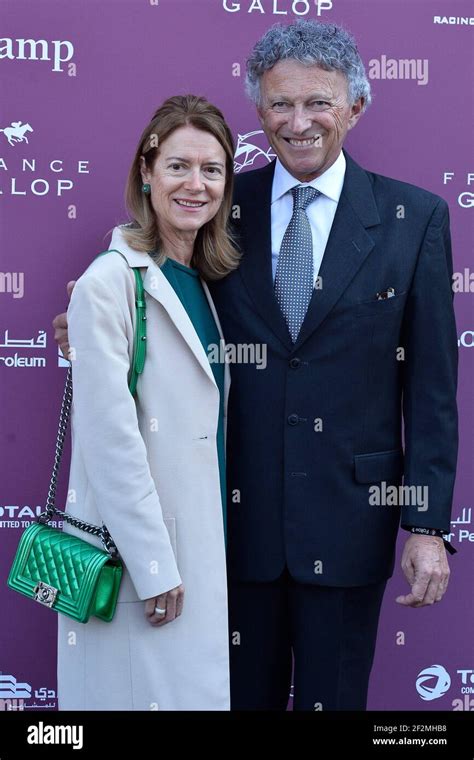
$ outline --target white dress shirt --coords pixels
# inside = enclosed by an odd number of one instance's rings
[[[293,214],[293,198],[290,191],[295,185],[310,186],[317,189],[322,193],[308,207],[306,211],[311,227],[313,243],[314,277],[316,281],[331,229],[344,182],[346,162],[342,149],[337,159],[322,175],[308,183],[301,183],[288,172],[277,158],[276,162],[272,187],[271,214],[272,273],[274,281],[276,272],[278,258],[284,234]]]

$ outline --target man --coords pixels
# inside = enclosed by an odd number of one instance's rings
[[[233,364],[228,423],[228,557],[232,709],[286,709],[294,654],[295,710],[365,710],[380,607],[387,579],[393,573],[395,544],[399,523],[410,531],[401,563],[412,590],[396,600],[414,608],[442,600],[450,576],[442,534],[448,532],[457,452],[456,378],[457,372],[456,333],[451,290],[452,265],[447,204],[427,191],[362,170],[342,149],[347,132],[355,126],[370,101],[370,87],[353,38],[337,26],[302,20],[270,29],[256,45],[247,64],[247,88],[277,160],[265,167],[236,177],[234,215],[243,255],[239,269],[211,287],[227,344],[264,344],[268,353],[266,369],[247,363]],[[65,314],[54,320],[58,343],[67,344]]]

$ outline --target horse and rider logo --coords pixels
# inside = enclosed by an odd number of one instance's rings
[[[271,147],[265,149],[254,143],[258,142],[258,138],[252,141],[250,138],[254,138],[258,135],[264,135],[263,130],[256,130],[242,135],[238,134],[238,138],[234,158],[234,173],[240,173],[241,170],[253,165],[257,158],[262,157],[269,163],[276,157]]]
[[[28,140],[26,136],[26,132],[33,132],[33,128],[31,127],[29,123],[24,124],[20,121],[15,122],[11,122],[10,126],[4,129],[0,129],[0,132],[3,132],[8,141],[10,145],[14,145],[20,142],[26,142],[28,145]]]

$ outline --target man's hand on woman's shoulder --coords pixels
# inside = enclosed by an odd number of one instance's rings
[[[67,312],[65,312],[55,316],[53,320],[52,325],[55,331],[54,334],[54,339],[58,344],[65,358],[68,359],[69,350],[68,333]],[[76,281],[69,281],[67,284],[67,294],[70,299]]]

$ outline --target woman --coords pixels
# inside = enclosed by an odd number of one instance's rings
[[[115,616],[110,624],[92,617],[87,624],[76,624],[66,617],[59,616],[58,673],[59,709],[97,710],[229,710],[229,693],[225,529],[224,428],[229,379],[227,364],[210,364],[205,349],[223,340],[220,326],[205,280],[221,278],[237,267],[239,256],[226,229],[232,198],[233,141],[220,111],[201,97],[171,97],[158,109],[142,135],[129,174],[126,196],[133,223],[114,229],[109,253],[95,259],[74,287],[68,311],[74,393],[72,421],[73,443],[69,491],[74,497],[68,510],[86,521],[107,526],[119,550],[125,568]],[[146,296],[147,356],[134,399],[128,386],[134,339],[135,305],[134,266],[141,270]],[[65,530],[91,542],[97,540],[65,524]]]

